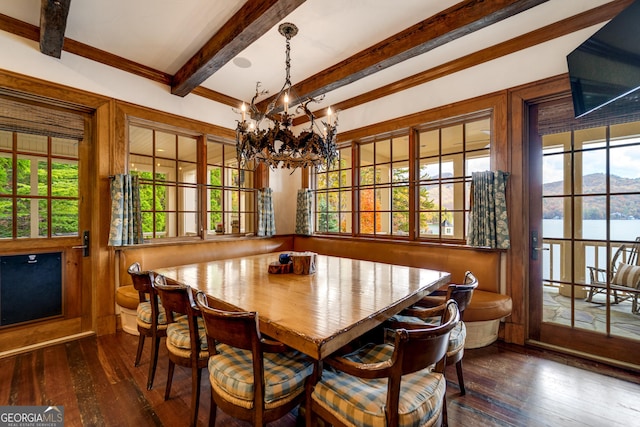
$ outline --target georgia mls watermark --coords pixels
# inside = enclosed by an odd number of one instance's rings
[[[64,427],[64,406],[0,406],[0,427]]]

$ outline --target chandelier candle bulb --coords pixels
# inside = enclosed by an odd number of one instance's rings
[[[244,123],[246,116],[246,106],[244,102],[243,102],[241,108],[242,116],[242,120]]]
[[[285,114],[288,114],[289,100],[289,98],[288,93],[284,95],[284,110]]]

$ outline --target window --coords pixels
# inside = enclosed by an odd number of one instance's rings
[[[31,238],[46,238],[68,236],[79,236],[78,158],[78,139],[73,139],[6,131],[0,131],[0,239]]]
[[[211,233],[240,233],[244,234],[255,232],[256,197],[254,188],[253,171],[240,169],[238,164],[235,144],[227,143],[210,139],[207,143],[207,229]]]
[[[409,232],[409,137],[405,135],[396,138],[384,139],[358,145],[359,151],[359,228],[360,234],[387,235],[398,235],[407,236]]]
[[[410,240],[423,239],[436,239],[442,241],[464,240],[466,235],[471,176],[473,171],[490,170],[491,117],[486,113],[450,121],[420,126],[392,136],[372,137],[366,140],[353,142],[353,146],[340,149],[340,158],[328,170],[322,169],[315,172],[316,232],[382,237],[392,237]]]
[[[316,172],[316,176],[315,221],[317,231],[325,233],[343,233],[352,234],[352,176],[351,147],[339,149],[339,156],[328,169],[322,168]]]
[[[256,209],[253,171],[238,168],[234,143],[211,139],[204,144],[204,137],[175,130],[159,129],[149,125],[135,122],[129,125],[129,172],[139,176],[144,239],[155,239],[181,237],[202,237],[225,233],[246,234],[255,232]],[[204,183],[200,177],[198,165],[207,163]],[[199,152],[206,153],[206,162],[199,160]],[[199,203],[203,197],[204,204]],[[201,150],[200,143],[205,145]]]
[[[462,240],[466,238],[471,176],[472,172],[490,170],[490,135],[491,125],[490,118],[482,118],[439,127],[425,127],[418,132],[419,161],[418,180],[418,216],[419,226],[418,231],[419,237]]]

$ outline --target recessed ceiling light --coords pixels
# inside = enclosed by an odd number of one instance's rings
[[[242,68],[247,68],[251,67],[252,64],[251,63],[247,58],[241,57],[237,57],[233,59],[233,62],[237,67]]]

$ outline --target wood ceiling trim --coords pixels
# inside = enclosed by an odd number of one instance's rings
[[[192,92],[193,94],[233,107],[237,107],[241,105],[242,101],[224,94],[218,92],[201,86],[197,86]]]
[[[40,38],[39,36],[40,50],[42,53],[60,59],[64,41],[64,35],[66,30],[67,20],[71,0],[41,0],[40,27]]]
[[[171,75],[155,69],[113,54],[108,52],[85,44],[69,38],[65,38],[64,49],[66,51],[106,65],[161,83],[166,85],[170,85],[171,79]]]
[[[306,0],[250,0],[245,3],[199,51],[186,62],[174,76],[171,85],[171,93],[182,97],[188,94],[237,55],[271,29],[280,21],[302,4]]]
[[[40,32],[39,27],[29,24],[25,22],[3,14],[0,14],[0,30],[2,30],[21,37],[34,41],[39,42]]]
[[[528,9],[543,3],[549,0],[493,0],[489,2],[482,0],[465,0],[418,23],[294,85],[292,92],[298,95],[298,100],[290,101],[293,106],[301,99],[313,98],[351,83],[394,65],[429,51],[470,33],[486,27]],[[264,112],[266,106],[278,95],[274,95],[258,103],[258,108]]]
[[[332,105],[334,111],[345,110],[410,88],[472,67],[569,34],[600,23],[610,20],[631,4],[635,0],[616,0],[612,2],[581,13],[514,38],[448,62],[373,90]],[[294,119],[293,125],[299,125],[309,121],[308,116],[300,116]],[[318,118],[325,114],[324,110],[317,110],[312,113]]]
[[[110,53],[105,51],[65,37],[63,45],[63,50],[106,65],[167,85],[171,84],[171,75]],[[40,36],[40,29],[38,27],[0,13],[0,30],[8,32],[33,41],[39,42]]]

